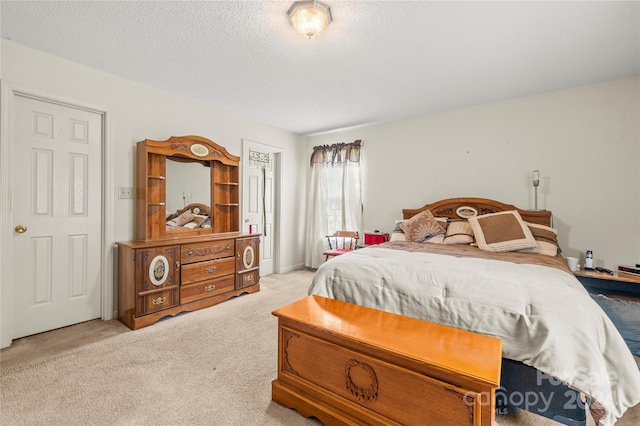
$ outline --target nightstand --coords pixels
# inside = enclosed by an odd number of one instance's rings
[[[629,276],[628,274],[619,274],[615,271],[613,275],[592,270],[579,269],[579,271],[575,271],[574,274],[586,289],[591,293],[599,293],[614,296],[618,298],[640,301],[640,277]]]

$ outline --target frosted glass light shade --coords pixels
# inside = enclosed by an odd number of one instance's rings
[[[316,37],[324,31],[332,19],[330,8],[328,5],[318,1],[296,1],[291,6],[287,13],[294,28],[298,34],[310,39]]]

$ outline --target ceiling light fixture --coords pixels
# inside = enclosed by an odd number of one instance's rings
[[[316,37],[326,29],[332,19],[330,7],[323,2],[315,1],[297,1],[292,4],[287,13],[292,24],[298,34],[310,39]]]

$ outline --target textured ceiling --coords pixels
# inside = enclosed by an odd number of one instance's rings
[[[305,134],[399,119],[603,81],[640,75],[640,1],[532,2],[339,1],[325,0],[331,7],[334,21],[320,38],[308,40],[296,35],[285,14],[292,1],[46,1],[5,1],[0,2],[1,37],[142,83],[195,98],[238,115],[296,133]]]

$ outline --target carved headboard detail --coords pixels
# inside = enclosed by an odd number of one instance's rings
[[[210,216],[210,210],[209,206],[203,204],[197,203],[193,203],[188,205],[181,209],[177,210],[176,215],[180,215],[186,211],[191,211],[195,214],[205,215],[206,216]]]
[[[545,210],[530,210],[520,209],[513,205],[489,199],[482,198],[460,197],[441,200],[416,209],[403,209],[403,219],[408,219],[421,212],[429,209],[435,217],[446,217],[452,219],[465,219],[474,216],[504,211],[517,210],[525,221],[548,226],[552,226],[552,215],[551,211]]]

